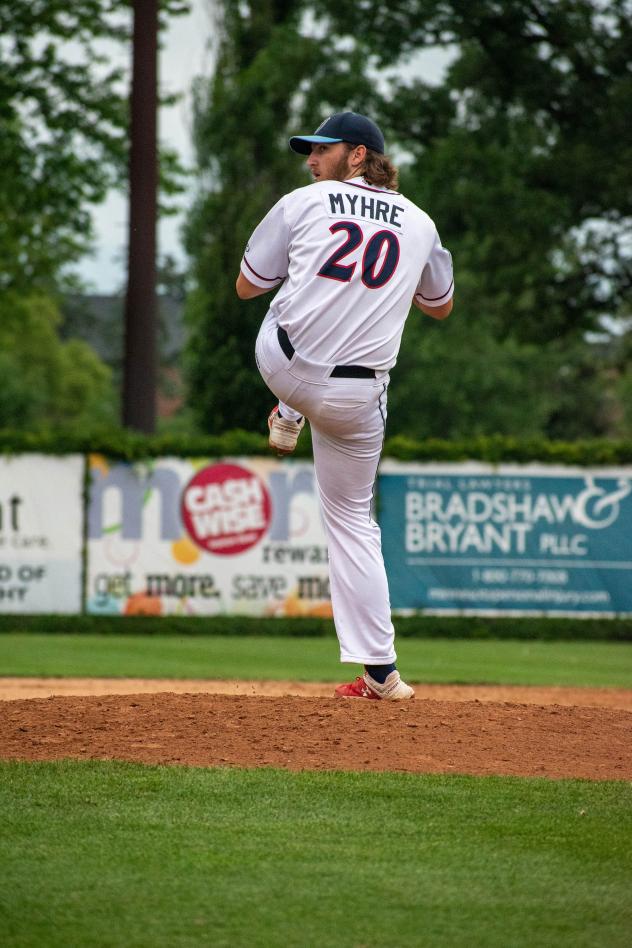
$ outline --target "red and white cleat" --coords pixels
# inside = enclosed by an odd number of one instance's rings
[[[276,451],[279,455],[283,455],[292,453],[296,446],[299,435],[305,423],[304,417],[299,421],[294,421],[281,416],[277,405],[271,412],[268,419],[268,424],[270,433],[269,440],[270,447]]]
[[[367,673],[356,678],[354,682],[337,686],[335,690],[335,696],[342,698],[363,698],[373,700],[402,700],[414,698],[414,690],[401,679],[399,672],[393,671],[387,677],[383,684],[378,683]]]
[[[371,689],[365,680],[364,676],[358,676],[354,682],[340,685],[335,688],[335,696],[342,698],[363,698],[380,700],[380,696]]]

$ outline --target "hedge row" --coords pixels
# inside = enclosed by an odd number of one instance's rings
[[[35,452],[50,454],[85,453],[94,452],[131,461],[160,456],[213,457],[264,455],[268,453],[267,434],[249,432],[239,429],[226,432],[219,436],[191,436],[179,434],[145,435],[126,430],[104,431],[80,434],[75,431],[59,431],[38,433],[0,429],[0,451],[6,454]],[[453,461],[476,460],[493,464],[504,462],[524,463],[535,462],[584,466],[597,466],[632,464],[632,441],[597,440],[570,442],[547,441],[539,438],[521,439],[505,436],[482,436],[460,441],[447,441],[435,439],[417,440],[399,435],[385,441],[384,456],[403,461]],[[296,450],[296,457],[311,457],[311,443],[307,429]]]
[[[0,620],[0,633],[30,632],[37,633],[173,635],[184,637],[194,635],[232,636],[237,635],[259,636],[322,637],[336,635],[331,620],[304,618],[255,618],[235,616],[204,617],[102,616],[79,616],[41,615],[17,616],[1,615]],[[393,618],[398,637],[472,639],[571,640],[632,642],[632,619],[571,619],[535,617],[440,617],[419,615]]]

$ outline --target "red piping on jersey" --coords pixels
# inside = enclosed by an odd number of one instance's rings
[[[278,276],[273,278],[269,278],[261,275],[249,264],[245,256],[244,256],[243,260],[246,265],[251,272],[257,277],[262,280],[266,281],[271,282],[284,279],[283,277]]]
[[[343,183],[354,187],[371,191],[375,193],[393,194],[401,197],[400,193],[382,189],[373,188],[369,186],[365,185],[354,184],[350,181],[344,181]]]
[[[428,302],[437,301],[435,300],[440,299],[444,296],[449,292],[453,285],[454,280],[452,280],[448,288],[444,293],[437,297],[433,298],[424,297],[421,293],[417,294],[424,300]]]

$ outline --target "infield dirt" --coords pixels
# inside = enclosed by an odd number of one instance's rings
[[[300,683],[275,683],[283,695],[260,694],[259,683],[221,683],[246,688],[240,693],[210,694],[212,682],[204,682],[204,693],[175,693],[176,683],[163,682],[149,694],[139,681],[134,694],[92,694],[23,698],[6,693],[7,678],[0,692],[8,700],[0,701],[0,757],[25,760],[80,759],[115,759],[153,764],[212,766],[279,767],[294,770],[363,770],[628,780],[632,780],[632,693],[602,689],[510,689],[510,695],[486,687],[476,697],[472,686],[442,693],[435,685],[431,697],[423,697],[428,686],[419,686],[416,701],[394,703],[307,696]],[[64,679],[46,680],[49,688],[59,688]],[[118,689],[116,680],[109,680],[108,690]],[[299,688],[299,695],[290,693],[292,684]],[[331,685],[310,686],[331,691]]]

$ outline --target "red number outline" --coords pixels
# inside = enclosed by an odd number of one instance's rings
[[[371,236],[364,249],[362,260],[362,282],[369,289],[380,289],[392,278],[399,263],[401,249],[397,235],[390,230],[382,229]],[[342,260],[363,244],[365,234],[357,223],[349,221],[338,221],[329,228],[332,235],[346,230],[347,238],[327,259],[318,272],[318,276],[344,283],[350,282],[357,266],[357,261],[347,264],[340,264]],[[385,241],[389,245],[378,274],[375,273],[375,267]]]
[[[347,234],[347,239],[324,263],[316,275],[345,283],[350,282],[356,267],[356,262],[346,265],[340,265],[339,261],[350,254],[362,244],[364,237],[362,230],[356,222],[337,222],[328,229],[334,234],[344,230]]]

